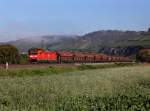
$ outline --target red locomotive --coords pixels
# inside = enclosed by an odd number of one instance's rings
[[[96,53],[84,52],[79,52],[63,51],[46,51],[42,49],[38,48],[34,48],[36,49],[30,49],[29,52],[28,57],[29,55],[29,60],[31,63],[36,62],[40,62],[57,63],[89,63],[106,62],[131,62],[132,60],[130,58],[117,56],[110,56],[103,54]]]

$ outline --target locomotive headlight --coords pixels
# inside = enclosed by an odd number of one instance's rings
[[[37,55],[30,55],[30,58],[37,58]]]

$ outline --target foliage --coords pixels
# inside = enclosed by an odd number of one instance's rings
[[[28,59],[27,54],[21,54],[20,57],[20,64],[28,64],[29,63]]]
[[[10,45],[0,45],[0,63],[4,63],[8,62],[12,64],[19,63],[19,53],[18,49],[14,46]]]
[[[141,61],[150,62],[150,49],[144,49],[140,50],[138,56],[137,54],[137,59]]]

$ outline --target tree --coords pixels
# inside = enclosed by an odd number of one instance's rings
[[[7,44],[9,45],[0,45],[0,63],[6,63],[7,62],[11,64],[15,64],[19,63],[20,59],[19,51],[18,50],[15,46],[11,45]]]

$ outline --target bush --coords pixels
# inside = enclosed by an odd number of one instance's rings
[[[14,46],[10,45],[0,45],[0,63],[3,64],[7,62],[11,63],[9,64],[14,64],[19,63],[20,58],[18,49]]]
[[[21,54],[20,57],[20,64],[28,64],[29,63],[28,59],[27,54]]]

